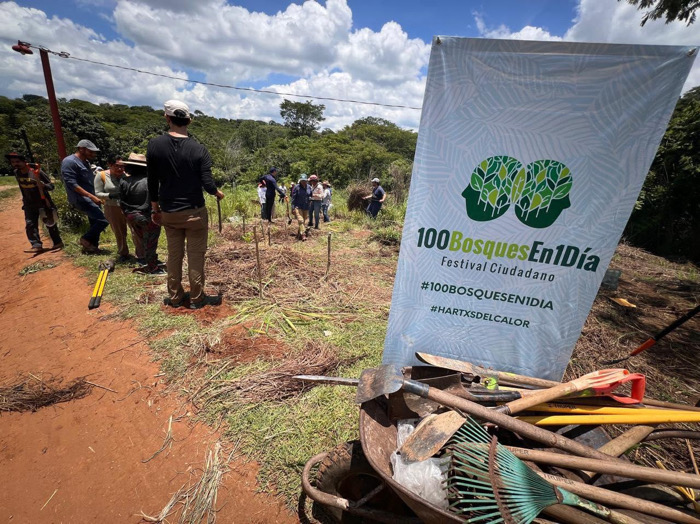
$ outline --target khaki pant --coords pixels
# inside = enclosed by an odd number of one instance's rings
[[[309,210],[303,210],[298,208],[294,208],[293,214],[298,223],[298,235],[301,236],[305,234],[306,228],[306,223],[308,219],[309,215]]]
[[[120,206],[104,205],[104,214],[111,227],[116,239],[117,245],[117,251],[119,256],[127,256],[129,253],[129,248],[127,242],[127,223],[126,218]],[[136,257],[139,259],[144,258],[144,250],[141,239],[135,234],[133,228],[128,226],[132,234],[132,240],[134,244]]]
[[[201,208],[169,213],[162,212],[161,221],[166,233],[168,252],[167,271],[168,275],[167,282],[168,292],[172,302],[177,303],[182,301],[184,293],[182,286],[182,266],[185,250],[185,242],[187,246],[188,270],[190,289],[190,301],[197,302],[203,300],[205,279],[204,270],[205,255],[207,247],[208,227],[208,217],[206,207]]]

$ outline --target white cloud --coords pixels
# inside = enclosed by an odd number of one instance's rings
[[[142,69],[180,78],[189,78],[180,68],[203,73],[207,81],[231,85],[240,85],[275,74],[285,74],[297,79],[287,84],[272,85],[264,88],[280,92],[308,94],[333,98],[348,98],[401,105],[421,106],[429,46],[418,39],[411,40],[398,24],[390,21],[377,33],[364,28],[351,33],[352,14],[345,0],[328,0],[324,6],[314,1],[290,5],[284,10],[272,15],[257,13],[216,0],[198,2],[161,0],[117,0],[112,15],[117,32],[126,40],[108,40],[92,30],[64,18],[50,17],[40,10],[21,7],[13,2],[0,3],[0,40],[9,42],[32,34],[32,44],[40,44],[57,51],[65,50],[77,57]],[[159,106],[166,99],[179,98],[205,113],[227,118],[280,119],[279,108],[283,96],[256,94],[183,82],[52,57],[54,79],[58,97],[84,99],[99,103],[107,102]],[[20,96],[25,93],[45,94],[39,57],[21,57],[4,46],[0,51],[0,92],[8,96]],[[379,116],[416,129],[421,112],[410,109],[395,109],[320,100],[326,107],[324,127],[339,128],[365,116]]]
[[[662,45],[700,45],[700,22],[689,26],[682,22],[675,22],[667,24],[663,20],[649,21],[642,28],[640,23],[644,13],[625,1],[609,0],[580,0],[577,10],[577,16],[573,24],[562,37],[552,34],[544,28],[528,26],[516,31],[502,25],[496,28],[488,28],[479,14],[474,14],[479,32],[482,36],[489,38],[503,38],[537,40],[558,40],[590,42]],[[682,91],[686,91],[700,84],[700,60],[697,58]]]

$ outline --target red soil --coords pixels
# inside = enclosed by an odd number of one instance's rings
[[[194,425],[187,415],[173,423],[174,445],[149,462],[142,463],[162,446],[170,415],[189,412],[175,396],[164,396],[158,366],[151,361],[147,346],[130,322],[109,319],[109,280],[101,308],[91,312],[86,308],[93,284],[59,252],[35,256],[22,252],[30,246],[25,236],[19,198],[13,198],[0,213],[3,230],[0,257],[0,348],[0,384],[14,383],[19,374],[52,375],[68,381],[85,375],[89,381],[117,391],[95,388],[88,397],[33,412],[0,414],[0,522],[63,523],[75,522],[138,523],[140,511],[156,516],[174,492],[190,479],[195,480],[218,436],[202,424]],[[220,522],[299,522],[276,498],[256,493],[256,465],[235,460],[219,491]],[[20,277],[19,270],[37,261],[63,262],[57,267]]]

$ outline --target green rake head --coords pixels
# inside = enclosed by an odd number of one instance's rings
[[[447,488],[451,511],[465,518],[466,522],[495,524],[503,522],[510,524],[527,524],[533,521],[542,510],[551,505],[562,504],[583,508],[607,520],[610,518],[610,510],[581,498],[563,489],[551,485],[539,476],[523,462],[502,446],[471,418],[465,422],[448,444],[448,455],[452,459],[447,481]]]

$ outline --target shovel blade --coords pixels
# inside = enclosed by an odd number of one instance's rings
[[[364,370],[361,374],[357,388],[356,403],[360,404],[386,394],[394,393],[403,387],[404,377],[401,368],[397,365],[383,365],[377,368],[369,368]]]
[[[409,461],[421,461],[426,460],[438,453],[460,427],[462,426],[466,419],[455,411],[448,411],[438,415],[430,415],[422,420],[416,428],[406,440],[399,451],[403,458]]]

